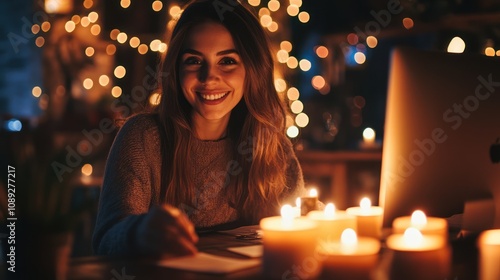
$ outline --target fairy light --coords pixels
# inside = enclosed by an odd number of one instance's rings
[[[358,36],[354,33],[349,33],[346,38],[348,43],[351,45],[356,45],[359,41],[359,40]]]
[[[162,42],[162,43],[159,44],[158,51],[162,53],[166,52],[167,48],[167,44]]]
[[[362,64],[366,61],[366,57],[364,53],[362,52],[356,52],[354,55],[354,59],[356,63],[361,64]]]
[[[138,48],[138,52],[142,55],[146,54],[148,50],[148,46],[145,44],[140,44]]]
[[[282,49],[277,52],[277,56],[278,62],[282,63],[286,63],[289,57],[289,55],[287,51]]]
[[[155,92],[154,94],[153,92],[149,98],[149,103],[154,106],[160,105],[159,104],[161,99],[161,95],[159,93]]]
[[[303,6],[302,5],[302,0],[290,0],[289,3],[290,1],[290,5],[295,5],[299,7]]]
[[[484,53],[487,56],[495,56],[495,52],[494,48],[490,47],[486,47]]]
[[[95,52],[94,48],[89,46],[89,48],[88,46],[85,50],[85,54],[89,57],[93,56]]]
[[[367,46],[371,48],[375,48],[377,46],[378,42],[377,38],[373,36],[372,37],[371,35],[366,38],[366,42]]]
[[[93,83],[92,79],[88,78],[84,79],[83,83],[83,87],[88,90],[92,88],[94,83]]]
[[[149,47],[152,51],[157,51],[159,50],[159,46],[161,43],[161,41],[157,39],[154,39],[154,40],[150,42]]]
[[[96,36],[100,34],[101,30],[101,29],[100,25],[96,24],[95,24],[91,27],[90,31],[92,35]]]
[[[110,31],[110,39],[112,40],[116,40],[118,35],[121,32],[117,29],[114,29]]]
[[[402,22],[404,27],[408,30],[414,27],[414,21],[410,18],[407,17],[402,20]]]
[[[116,51],[116,46],[112,44],[108,44],[106,47],[106,54],[110,55],[114,55]]]
[[[268,7],[270,11],[276,12],[280,7],[280,2],[276,0],[272,0],[268,2]]]
[[[276,32],[278,29],[278,23],[273,21],[268,27],[267,27],[270,32]]]
[[[120,79],[124,77],[126,73],[126,71],[125,67],[124,67],[120,65],[118,66],[114,69],[114,73],[115,77],[119,78]]]
[[[294,69],[297,68],[298,64],[298,60],[294,56],[290,56],[287,60],[286,65],[287,63],[287,65],[290,69]]]
[[[94,5],[92,4],[94,4],[92,0],[84,0],[83,4],[84,8],[89,9]]]
[[[42,23],[41,28],[43,32],[48,32],[50,30],[51,26],[50,22],[46,21]]]
[[[98,15],[97,12],[93,11],[94,12],[90,12],[88,15],[89,20],[91,23],[95,23],[98,19]]]
[[[293,125],[289,127],[288,126],[286,133],[288,137],[293,138],[297,137],[299,133],[299,129],[295,126]]]
[[[129,41],[130,46],[133,48],[137,48],[140,44],[140,39],[137,37],[132,37]]]
[[[79,24],[81,19],[82,18],[78,15],[73,15],[71,18],[72,21],[76,23],[74,24]]]
[[[299,7],[296,5],[289,5],[287,8],[287,12],[289,16],[297,16],[299,13]]]
[[[163,3],[161,1],[157,0],[152,3],[152,7],[153,11],[158,12],[163,8]]]
[[[280,48],[283,50],[288,51],[286,52],[291,52],[292,48],[292,44],[288,41],[282,41],[280,44]]]
[[[110,81],[109,77],[106,75],[101,75],[99,78],[99,84],[104,87],[108,85]]]
[[[173,6],[169,9],[169,14],[173,17],[175,18],[176,17],[181,13],[181,8],[179,6],[175,5]]]
[[[290,87],[287,91],[287,96],[289,100],[294,101],[298,99],[300,95],[300,94],[297,88],[293,87]]]
[[[314,88],[318,90],[324,87],[326,83],[325,79],[321,76],[319,75],[312,77],[311,83],[313,87]]]
[[[298,114],[302,112],[304,107],[303,103],[299,100],[295,100],[290,104],[290,108],[293,114]]]
[[[248,0],[248,3],[252,6],[256,7],[260,5],[261,1],[259,0]]]
[[[321,58],[325,58],[327,57],[329,53],[328,49],[324,46],[320,46],[316,48],[316,55]]]
[[[76,26],[74,22],[70,20],[65,23],[65,30],[69,33],[73,32],[74,31]]]
[[[42,47],[44,45],[45,41],[45,40],[41,35],[39,38],[38,36],[35,40],[35,45],[38,47]]]
[[[295,118],[295,123],[296,123],[298,127],[302,127],[302,128],[307,126],[309,122],[309,118],[306,114],[302,112],[303,113],[299,113]]]
[[[33,34],[37,34],[40,30],[40,26],[38,24],[34,24],[33,26],[32,24],[31,31]]]
[[[125,9],[129,7],[131,3],[131,1],[129,0],[121,0],[120,3],[121,7]]]
[[[301,59],[299,62],[299,66],[302,71],[308,71],[311,69],[311,65],[312,66],[310,61],[306,59]]]
[[[264,15],[271,15],[271,13],[269,9],[264,7],[260,9],[258,13],[259,17],[262,17]]]
[[[117,86],[114,86],[111,91],[111,95],[116,98],[118,98],[122,95],[122,91],[121,87]]]
[[[120,43],[122,44],[126,42],[127,38],[127,34],[123,32],[120,32],[117,36],[116,40]]]
[[[305,23],[306,23],[310,20],[310,16],[308,12],[303,11],[299,13],[298,17],[300,22]]]
[[[276,80],[275,78],[275,87],[278,92],[284,92],[286,89],[287,85],[285,80],[281,78],[277,78]]]
[[[271,16],[267,15],[263,15],[262,17],[261,15],[260,22],[263,27],[267,27],[270,26],[273,21],[272,20]]]
[[[90,23],[90,19],[86,16],[84,17],[82,17],[80,23],[82,27],[87,27]]]
[[[37,98],[41,96],[40,95],[42,94],[42,91],[40,87],[38,86],[34,86],[36,87],[33,87],[32,91],[32,95]]]

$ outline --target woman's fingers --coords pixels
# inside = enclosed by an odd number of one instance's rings
[[[173,219],[173,224],[177,226],[180,234],[185,237],[193,243],[197,243],[198,241],[198,237],[195,231],[195,227],[194,226],[185,214],[177,208],[170,205],[163,205],[162,207],[166,212],[170,214]]]

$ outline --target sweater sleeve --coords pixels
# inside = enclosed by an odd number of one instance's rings
[[[95,253],[102,255],[126,255],[134,253],[133,243],[136,226],[148,211],[152,202],[153,192],[153,185],[155,181],[154,167],[155,163],[150,151],[151,146],[159,146],[151,137],[154,126],[154,120],[143,115],[138,115],[129,119],[119,131],[112,145],[106,164],[103,184],[100,196],[98,214],[93,236],[93,248]]]
[[[282,199],[288,203],[295,204],[295,198],[303,196],[306,194],[303,175],[301,167],[297,157],[294,151],[292,144],[288,138],[283,141],[286,141],[287,163],[286,162],[287,169],[286,167],[287,191]]]

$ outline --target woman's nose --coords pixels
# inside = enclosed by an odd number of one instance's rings
[[[207,63],[202,66],[200,70],[199,79],[201,82],[206,83],[212,81],[214,81],[218,79],[218,71],[216,67],[212,65]]]

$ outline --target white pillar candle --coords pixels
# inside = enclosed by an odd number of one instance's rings
[[[383,209],[380,207],[371,205],[371,201],[367,198],[363,198],[360,202],[360,206],[347,208],[346,212],[351,215],[356,216],[357,224],[357,235],[362,236],[371,237],[380,239],[382,232]]]
[[[345,229],[350,228],[356,230],[356,217],[348,214],[344,211],[340,211],[336,210],[333,203],[328,203],[323,211],[318,210],[309,212],[307,216],[308,218],[313,220],[317,223],[318,227],[318,232],[319,238],[321,242],[339,242],[342,233]]]
[[[328,243],[326,246],[319,249],[325,256],[323,264],[323,276],[327,279],[366,280],[371,279],[371,275],[378,263],[378,255],[380,248],[380,243],[378,239],[367,237],[357,237],[356,232],[352,229],[346,229],[342,232],[340,241]]]
[[[393,222],[392,230],[394,234],[403,234],[406,229],[411,227],[416,228],[424,235],[435,235],[443,237],[443,242],[448,242],[448,228],[446,220],[442,218],[434,217],[427,217],[423,211],[419,210],[415,210],[411,216],[405,216],[396,218]]]
[[[482,232],[478,239],[479,255],[479,262],[478,266],[479,280],[496,280],[500,279],[500,229],[496,229],[494,230],[489,230]]]
[[[267,279],[280,279],[287,275],[293,274],[295,270],[299,268],[311,278],[317,277],[321,270],[321,263],[316,261],[312,265],[307,261],[314,257],[317,244],[317,227],[314,221],[304,218],[295,218],[291,205],[284,205],[281,210],[281,216],[270,217],[260,220],[260,226],[263,232],[263,277]]]
[[[445,279],[449,276],[451,269],[451,251],[448,245],[443,246],[442,237],[433,235],[422,235],[418,229],[414,228],[408,228],[404,234],[394,234],[389,236],[386,243],[388,248],[392,251],[393,255],[389,271],[389,279],[397,279],[418,280],[422,279],[431,280],[441,280]]]

